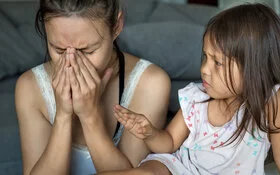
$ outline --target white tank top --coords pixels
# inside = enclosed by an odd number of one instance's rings
[[[56,110],[56,105],[53,91],[50,79],[45,69],[43,64],[33,67],[32,69],[37,81],[38,85],[41,90],[42,95],[46,105],[50,119],[50,123],[53,124],[54,122]],[[81,146],[82,145],[72,144],[71,165],[71,174],[74,175],[92,174],[96,173],[96,171],[89,152],[87,147]],[[121,99],[121,106],[128,108],[136,86],[142,74],[145,70],[151,63],[146,60],[140,59],[135,66],[129,76],[127,84],[123,92]],[[121,124],[117,132],[117,133],[113,139],[114,144],[117,145],[119,142],[122,135],[124,128]]]

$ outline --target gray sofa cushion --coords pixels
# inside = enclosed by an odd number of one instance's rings
[[[4,77],[8,77],[24,71],[42,62],[43,62],[43,58],[37,53],[32,48],[28,42],[21,35],[17,29],[7,18],[0,10],[0,39],[1,43],[0,52],[0,80],[4,78]]]
[[[14,93],[15,89],[16,81],[18,77],[18,75],[11,77],[0,81],[0,94]]]
[[[163,68],[169,75],[173,80],[194,80],[200,78],[200,67],[201,57],[202,43],[203,27],[198,25],[184,23],[178,22],[166,22],[162,23],[145,23],[133,25],[125,27],[118,40],[121,49],[125,51],[133,54],[140,57],[147,59]]]
[[[129,25],[133,24],[147,21],[148,17],[150,16],[154,9],[157,5],[157,1],[155,0],[123,0],[123,2],[122,2],[125,15],[125,25]]]
[[[0,11],[8,17],[9,21],[11,21],[14,26],[17,27],[23,24],[28,23],[34,23],[36,12],[37,7],[39,4],[39,0],[22,0],[22,3],[21,1],[11,0],[12,1],[6,0],[5,2],[1,2],[0,9]],[[24,1],[28,1],[29,2],[24,2]]]
[[[37,33],[33,24],[29,23],[26,23],[19,26],[18,30],[20,34],[23,38],[28,44],[30,46],[31,46],[33,51],[40,55],[40,62],[44,56],[46,52],[46,49],[45,44],[43,39],[39,37],[38,33]]]
[[[178,21],[186,23],[191,23],[200,25],[205,26],[211,17],[215,15],[219,10],[217,7],[200,5],[193,4],[183,5],[164,3],[160,3],[153,12],[151,16],[150,16],[148,20],[149,22]]]
[[[1,173],[8,174],[21,174],[21,157],[20,144],[19,133],[18,124],[16,116],[14,100],[14,94],[12,93],[0,93],[0,109],[1,113],[0,118],[0,136],[1,140],[0,159],[0,171],[1,169],[0,175]]]

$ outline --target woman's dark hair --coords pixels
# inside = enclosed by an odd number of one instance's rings
[[[112,35],[116,27],[118,21],[118,17],[120,10],[120,5],[119,0],[40,0],[40,4],[36,16],[35,26],[37,31],[43,39],[47,42],[45,27],[45,22],[53,17],[58,17],[62,16],[69,17],[73,15],[90,19],[95,20],[103,20],[105,24],[109,27],[111,33]],[[49,54],[47,49],[45,60],[49,60]],[[118,53],[119,51],[116,43],[114,40],[114,44],[116,47]]]
[[[239,108],[246,108],[236,131],[229,140],[231,143],[237,139],[239,135],[244,136],[245,132],[251,132],[255,138],[256,136],[254,130],[257,126],[261,130],[268,133],[274,133],[279,132],[279,126],[277,127],[275,123],[277,114],[278,106],[276,93],[273,89],[275,85],[280,83],[280,20],[277,14],[269,7],[258,3],[256,4],[246,4],[233,7],[221,12],[212,18],[207,25],[204,35],[204,37],[209,37],[211,44],[221,50],[226,57],[225,59],[229,59],[227,66],[231,75],[227,83],[228,88],[233,90],[233,91],[237,96],[236,100],[241,102]],[[232,70],[233,61],[236,62],[243,78],[242,83],[242,94],[237,94],[233,87],[235,83],[233,79]],[[274,130],[268,126],[269,122],[268,115],[273,116],[273,122]],[[227,72],[225,69],[224,73],[227,78]]]

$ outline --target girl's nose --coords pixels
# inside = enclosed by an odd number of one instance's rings
[[[210,68],[209,61],[206,60],[208,59],[204,59],[202,62],[201,69],[201,75],[210,75],[210,71],[211,73]]]

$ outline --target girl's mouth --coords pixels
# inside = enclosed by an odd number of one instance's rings
[[[204,80],[201,82],[203,82],[202,85],[206,88],[210,86],[208,82]]]

